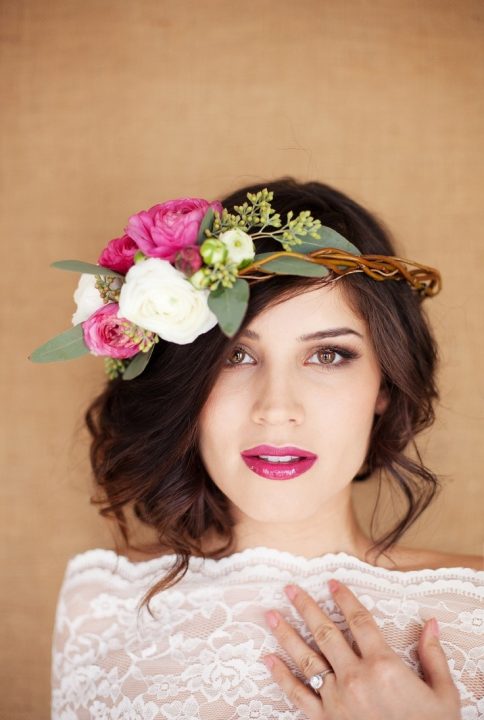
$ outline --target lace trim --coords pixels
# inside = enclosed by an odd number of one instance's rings
[[[324,575],[348,578],[358,584],[362,571],[365,576],[365,586],[401,593],[402,586],[408,591],[420,595],[433,591],[437,580],[440,589],[456,589],[473,597],[484,598],[484,571],[462,567],[423,569],[409,571],[395,570],[374,566],[344,552],[328,553],[320,557],[310,558],[263,546],[258,546],[240,551],[221,559],[190,557],[188,570],[183,578],[184,582],[195,582],[207,578],[217,578],[223,582],[266,580],[272,579],[290,581],[296,576],[311,579],[317,574],[319,582],[324,581]],[[172,554],[138,562],[133,562],[111,550],[97,548],[80,553],[69,560],[66,575],[70,582],[82,575],[95,573],[98,578],[104,575],[107,570],[122,586],[127,581],[153,581],[160,578],[160,570],[165,572],[173,567],[177,555]]]

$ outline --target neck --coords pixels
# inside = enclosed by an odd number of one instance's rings
[[[316,557],[329,553],[345,552],[369,563],[369,553],[372,543],[361,528],[355,515],[351,502],[340,506],[336,513],[334,505],[326,510],[320,508],[318,512],[297,522],[276,522],[258,521],[235,510],[235,523],[233,527],[233,544],[224,552],[224,556],[250,548],[262,546],[288,552],[308,558]],[[209,534],[202,545],[204,552],[211,552],[222,546],[222,541],[214,535]]]

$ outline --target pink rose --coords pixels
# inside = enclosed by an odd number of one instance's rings
[[[134,263],[134,255],[139,249],[137,245],[132,238],[125,234],[121,237],[116,238],[110,241],[99,257],[98,264],[104,267],[109,268],[122,274],[126,274],[129,269]]]
[[[145,255],[167,260],[173,262],[178,251],[188,245],[195,245],[201,222],[208,208],[222,212],[222,205],[217,201],[210,203],[205,200],[196,198],[182,198],[155,205],[147,211],[142,211],[130,217],[125,232],[134,240]]]
[[[190,245],[185,247],[184,247],[177,253],[174,264],[176,268],[189,277],[201,268],[203,262],[198,245]]]
[[[91,353],[95,355],[108,356],[119,359],[131,357],[139,352],[139,345],[131,340],[123,331],[123,323],[131,324],[127,320],[117,317],[119,306],[116,302],[104,305],[91,315],[82,325],[84,340]]]

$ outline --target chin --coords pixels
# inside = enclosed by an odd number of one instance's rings
[[[282,523],[299,523],[308,519],[314,513],[308,512],[308,507],[312,507],[311,502],[304,503],[300,508],[292,502],[288,505],[280,504],[272,501],[270,507],[264,507],[260,501],[253,507],[245,507],[237,505],[240,511],[248,518],[256,522],[277,524]]]

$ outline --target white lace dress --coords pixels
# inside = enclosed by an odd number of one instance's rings
[[[179,583],[155,596],[151,603],[154,619],[143,609],[138,619],[137,605],[146,590],[162,577],[173,563],[174,555],[135,563],[109,550],[94,549],[70,559],[58,600],[52,655],[52,719],[57,720],[95,719],[126,720],[302,720],[307,717],[291,703],[273,679],[260,657],[274,651],[302,681],[303,676],[266,626],[263,612],[277,607],[311,646],[317,646],[282,589],[288,582],[296,582],[313,596],[351,643],[353,638],[327,587],[327,580],[333,577],[345,582],[372,614],[391,648],[422,678],[416,647],[424,620],[436,615],[440,625],[441,640],[455,684],[461,696],[463,720],[484,719],[484,572],[467,568],[445,568],[404,572],[375,567],[343,552],[309,559],[278,550],[257,546],[219,560],[191,558],[188,572]]]

